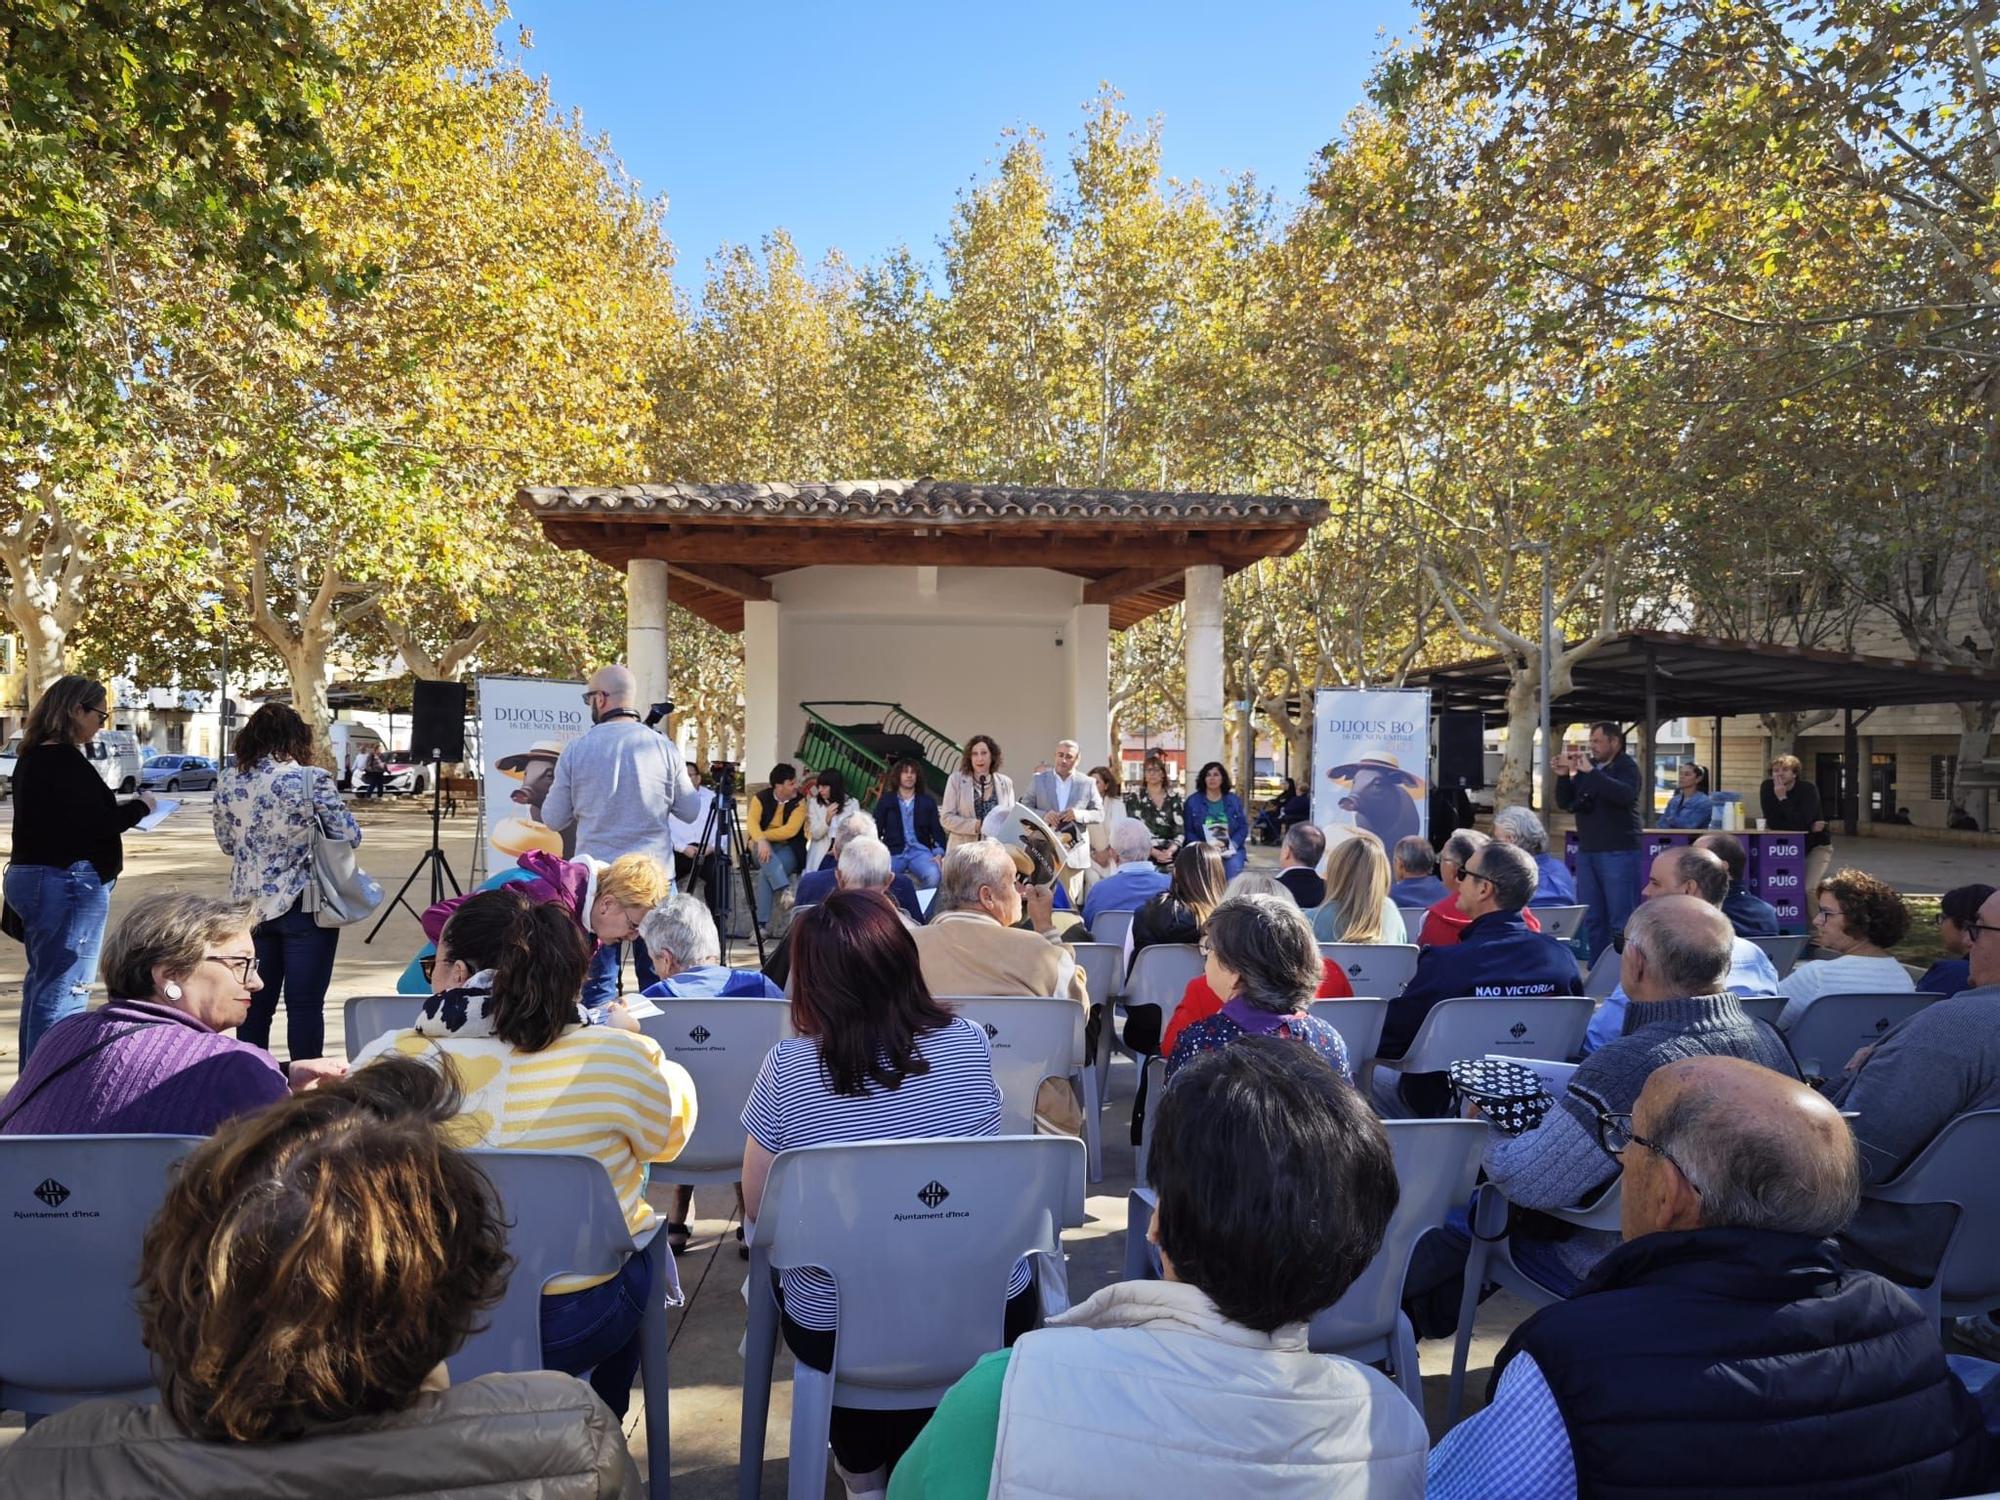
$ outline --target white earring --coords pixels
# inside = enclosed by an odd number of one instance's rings
[[[177,982],[169,981],[163,987],[164,993],[169,1000],[178,1000],[183,997],[183,989]]]

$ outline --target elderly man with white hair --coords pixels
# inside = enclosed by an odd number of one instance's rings
[[[864,811],[856,811],[834,823],[832,851],[835,857],[835,868],[810,872],[801,878],[796,893],[794,910],[822,902],[836,890],[853,888],[838,879],[839,858],[852,843],[864,839],[880,843],[875,817]],[[877,888],[884,888],[908,920],[919,925],[925,920],[925,909],[920,902],[915,884],[907,874],[897,874]]]
[[[719,934],[708,907],[686,892],[675,890],[640,921],[641,934],[661,978],[641,992],[646,998],[782,997],[782,991],[758,971],[733,969],[721,965]]]
[[[1092,886],[1085,899],[1082,914],[1086,927],[1107,912],[1136,911],[1154,896],[1168,890],[1171,877],[1151,860],[1152,836],[1146,825],[1136,819],[1124,818],[1113,823],[1109,829],[1110,847],[1117,860],[1115,870]]]
[[[915,936],[924,981],[933,995],[1030,996],[1068,996],[1088,1006],[1087,978],[1055,934],[1048,887],[1034,891],[1035,930],[1020,928],[1025,897],[1012,853],[998,841],[984,837],[951,850],[945,860],[937,898],[944,909]]]
[[[893,881],[908,878],[895,875],[893,857],[886,844],[873,837],[859,837],[849,842],[840,852],[835,873],[839,890],[846,892],[867,891],[888,895]],[[916,931],[923,925],[898,907],[897,915],[911,932]]]
[[[575,826],[575,855],[608,864],[630,853],[650,854],[670,870],[676,865],[671,818],[692,821],[704,806],[677,748],[666,736],[647,729],[633,703],[636,686],[632,672],[615,663],[598,669],[583,696],[593,716],[593,727],[561,749],[542,809],[543,822],[558,832]],[[591,1007],[616,998],[624,944],[605,944],[597,950],[582,996]],[[642,989],[659,977],[642,938],[633,944],[635,969]]]
[[[1495,840],[1523,849],[1534,858],[1539,874],[1539,883],[1531,905],[1577,905],[1574,877],[1564,862],[1549,852],[1548,834],[1539,817],[1527,806],[1513,805],[1501,809],[1494,815],[1492,836]]]

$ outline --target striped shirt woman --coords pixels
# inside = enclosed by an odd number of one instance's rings
[[[651,1163],[671,1161],[686,1146],[697,1116],[692,1078],[615,1007],[613,1025],[592,1025],[577,1002],[591,959],[582,930],[561,904],[536,904],[511,885],[474,894],[452,914],[440,937],[432,974],[433,992],[413,1030],[379,1038],[359,1054],[357,1067],[390,1050],[452,1068],[465,1099],[450,1132],[461,1147],[559,1151],[588,1156],[602,1163],[632,1231],[650,1229],[658,1217],[643,1196]],[[615,1274],[554,1277],[543,1290],[541,1325],[546,1367],[584,1376],[615,1414],[624,1415],[639,1359],[639,1331],[652,1284],[651,1264],[645,1254],[631,1254]]]

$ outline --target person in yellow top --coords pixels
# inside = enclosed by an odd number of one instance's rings
[[[604,1165],[635,1235],[658,1221],[644,1194],[651,1163],[673,1161],[689,1139],[697,1117],[694,1081],[616,1005],[607,1008],[607,1024],[595,1024],[577,1002],[590,959],[580,928],[560,906],[533,903],[510,886],[475,894],[453,913],[439,940],[431,995],[414,1029],[377,1038],[356,1058],[356,1069],[387,1053],[418,1057],[452,1070],[465,1100],[448,1133],[460,1147],[566,1151],[594,1157]],[[585,1376],[612,1411],[623,1417],[640,1357],[639,1333],[653,1274],[646,1255],[633,1254],[617,1274],[555,1278],[546,1289],[541,1315],[543,1354],[548,1368]]]
[[[806,828],[808,809],[800,790],[797,771],[790,763],[780,763],[772,768],[769,786],[749,797],[748,832],[760,865],[754,888],[758,924],[769,925],[775,900],[803,870],[807,843]]]

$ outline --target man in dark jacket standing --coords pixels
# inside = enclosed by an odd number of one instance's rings
[[[1497,1361],[1490,1405],[1444,1437],[1429,1458],[1428,1500],[1502,1495],[1636,1497],[1657,1500],[1779,1492],[1831,1500],[1976,1494],[1992,1484],[1995,1457],[1974,1401],[1947,1365],[1935,1326],[1907,1293],[1881,1277],[1844,1268],[1831,1241],[1860,1201],[1856,1146],[1840,1113],[1803,1084],[1741,1058],[1708,1056],[1673,1063],[1653,1073],[1629,1116],[1601,1116],[1602,1145],[1623,1162],[1622,1245],[1600,1261],[1575,1298],[1543,1309],[1518,1328]]]
[[[1404,1056],[1430,1010],[1441,999],[1472,996],[1511,997],[1576,994],[1578,983],[1577,964],[1563,944],[1527,926],[1522,914],[1536,888],[1539,873],[1531,856],[1519,848],[1488,841],[1471,854],[1459,872],[1457,908],[1471,919],[1455,945],[1423,948],[1413,977],[1389,1006],[1377,1055],[1390,1059]],[[1449,1110],[1449,1087],[1446,1074],[1402,1074],[1398,1091],[1383,1096],[1380,1108],[1435,1117]],[[1378,1095],[1396,1081],[1394,1074],[1378,1073]]]
[[[1570,750],[1558,760],[1557,802],[1560,809],[1574,813],[1578,844],[1576,879],[1576,901],[1588,908],[1584,932],[1592,959],[1601,954],[1637,904],[1644,782],[1639,767],[1626,751],[1624,730],[1616,724],[1605,720],[1591,726],[1588,765],[1581,751]]]

